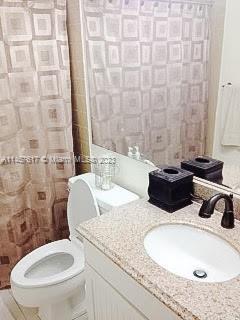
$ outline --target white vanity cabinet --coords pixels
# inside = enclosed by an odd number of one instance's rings
[[[84,241],[85,254],[86,258],[86,265],[85,269],[86,275],[86,288],[88,320],[165,320],[181,320],[178,316],[170,310],[162,303],[152,295],[143,287],[100,251],[87,241]]]
[[[90,288],[89,295],[89,313],[88,318],[94,320],[116,320],[121,319],[142,320],[147,319],[135,308],[113,287],[109,283],[90,267],[88,269],[87,284]]]

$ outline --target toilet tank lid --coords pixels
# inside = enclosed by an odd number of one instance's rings
[[[126,204],[139,199],[139,196],[128,190],[119,186],[119,185],[114,184],[114,187],[110,190],[106,191],[96,188],[95,183],[95,174],[91,173],[87,173],[79,176],[73,177],[69,179],[69,188],[71,188],[71,186],[74,182],[80,178],[88,182],[92,189],[93,193],[95,196],[99,207],[109,211],[116,207]]]

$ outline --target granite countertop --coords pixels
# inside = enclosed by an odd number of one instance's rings
[[[182,278],[173,274],[156,264],[147,254],[144,247],[144,238],[148,231],[157,226],[168,223],[181,223],[193,225],[212,232],[219,235],[230,243],[240,252],[240,223],[236,222],[235,228],[231,230],[223,229],[220,225],[222,215],[217,212],[213,215],[211,219],[203,219],[198,216],[199,204],[193,204],[178,211],[172,214],[166,212],[150,204],[145,200],[139,200],[118,208],[98,218],[93,219],[80,225],[78,229],[80,234],[100,250],[128,274],[181,318],[187,320],[240,320],[240,276],[229,281],[220,283],[203,283]]]

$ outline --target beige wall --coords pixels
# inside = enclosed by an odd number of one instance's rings
[[[87,114],[85,83],[84,75],[83,54],[82,42],[81,35],[81,26],[80,15],[79,0],[67,0],[67,22],[69,41],[70,53],[71,69],[72,91],[72,102],[73,124],[73,128],[74,150],[75,154],[80,154],[84,156],[89,156],[90,149],[89,148],[90,143],[89,128]],[[87,164],[76,164],[76,168],[77,174],[90,171],[90,166]]]
[[[215,123],[216,112],[218,100],[218,95],[220,85],[221,87],[220,79],[221,65],[223,42],[225,12],[226,0],[217,0],[213,6],[211,16],[211,31],[210,54],[210,59],[209,63],[210,69],[209,95],[208,120],[207,143],[206,148],[206,152],[208,155],[212,155],[213,147],[213,142]]]
[[[240,43],[239,39],[240,25],[240,0],[226,0],[226,14],[224,30],[223,46],[222,55],[221,67],[220,80],[220,84],[225,84],[229,82],[236,86],[240,86]],[[238,148],[231,148],[222,146],[221,142],[222,136],[221,114],[222,114],[221,102],[221,98],[222,90],[220,86],[219,88],[218,103],[216,117],[216,121],[214,142],[213,155],[218,158],[231,165],[239,165],[240,152]]]
[[[231,82],[235,85],[240,86],[240,43],[239,39],[240,25],[240,0],[226,0],[226,15],[224,31],[223,47],[222,62],[221,74],[220,78],[223,83]]]

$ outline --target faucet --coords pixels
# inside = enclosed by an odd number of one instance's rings
[[[221,194],[216,194],[208,200],[204,200],[199,212],[199,216],[203,218],[210,218],[214,212],[216,204],[217,204],[219,200],[224,199],[225,203],[225,208],[221,223],[221,227],[228,229],[233,229],[234,227],[234,222],[233,201],[233,195]]]

